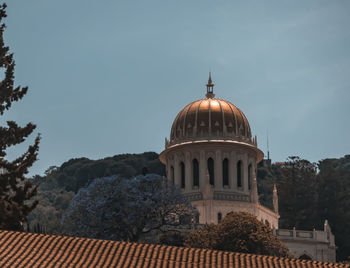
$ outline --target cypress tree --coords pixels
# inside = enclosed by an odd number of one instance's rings
[[[33,210],[37,204],[37,201],[28,201],[36,194],[37,188],[33,187],[30,180],[26,177],[28,170],[37,159],[39,146],[40,134],[36,138],[34,144],[28,147],[27,151],[13,161],[6,160],[6,148],[22,143],[32,133],[36,126],[30,122],[22,128],[13,121],[7,121],[7,126],[0,126],[0,229],[17,230],[23,230],[23,225],[29,212]],[[4,45],[3,34],[6,27],[2,20],[6,17],[6,4],[0,4],[0,70],[4,70],[4,77],[0,82],[0,115],[10,108],[13,102],[19,101],[27,93],[28,87],[14,86],[14,73],[15,63],[13,58],[13,54],[9,52],[9,47]]]

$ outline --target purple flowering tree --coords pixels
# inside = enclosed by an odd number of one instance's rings
[[[158,175],[152,174],[144,176],[139,176],[132,179],[127,179],[116,176],[96,179],[86,188],[81,189],[73,199],[67,212],[63,217],[62,222],[63,228],[67,234],[78,236],[104,239],[134,241],[138,241],[143,234],[156,230],[162,230],[162,227],[166,225],[178,224],[178,219],[185,216],[191,220],[195,218],[195,209],[184,198],[177,187],[167,183],[167,180]]]

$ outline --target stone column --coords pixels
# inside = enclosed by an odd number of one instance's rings
[[[199,162],[199,189],[203,190],[205,186],[206,182],[206,177],[205,179],[206,173],[206,166],[205,155],[205,151],[203,150],[200,151]]]
[[[193,184],[192,177],[192,162],[190,158],[190,152],[186,152],[185,155],[185,192],[190,192],[192,189]]]
[[[176,186],[181,187],[181,177],[180,164],[177,154],[175,154],[174,157],[174,181]]]
[[[248,184],[248,154],[246,153],[244,153],[243,157],[243,161],[242,170],[243,174],[242,189],[245,193],[249,193]]]
[[[222,155],[220,150],[217,150],[215,154],[214,171],[214,186],[216,190],[221,190],[223,189],[222,172]]]

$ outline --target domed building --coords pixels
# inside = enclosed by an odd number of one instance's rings
[[[324,230],[311,230],[313,231],[279,229],[278,199],[276,185],[273,190],[273,210],[262,206],[259,202],[256,176],[258,163],[263,160],[264,154],[258,147],[256,136],[252,137],[251,129],[248,120],[242,111],[229,101],[216,98],[213,90],[214,86],[210,73],[205,98],[192,102],[184,107],[177,115],[171,127],[170,140],[165,139],[165,149],[159,156],[161,162],[166,165],[167,178],[172,183],[180,187],[182,192],[199,212],[198,224],[217,223],[228,213],[232,211],[244,211],[252,214],[271,227],[273,231],[289,249],[295,257],[309,259],[334,262],[336,259],[334,237],[327,221],[325,221]]]
[[[206,97],[193,102],[185,106],[177,115],[172,125],[170,139],[165,141],[165,149],[160,155],[160,161],[166,165],[168,179],[181,188],[183,193],[199,211],[199,223],[217,223],[228,213],[232,211],[247,211],[273,228],[278,228],[278,214],[277,201],[273,211],[259,204],[258,199],[256,176],[257,165],[263,158],[264,154],[257,146],[257,138],[252,136],[250,125],[244,113],[237,107],[229,101],[216,98],[213,91],[214,85],[209,74]]]

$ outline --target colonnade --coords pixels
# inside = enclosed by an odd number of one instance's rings
[[[253,178],[256,176],[256,158],[246,153],[238,153],[234,151],[229,152],[215,151],[203,151],[199,151],[174,152],[168,155],[167,166],[167,177],[176,185],[183,189],[184,192],[192,192],[204,189],[206,182],[206,173],[209,172],[209,183],[214,186],[214,190],[223,191],[240,191],[245,193],[249,193],[251,188]]]

